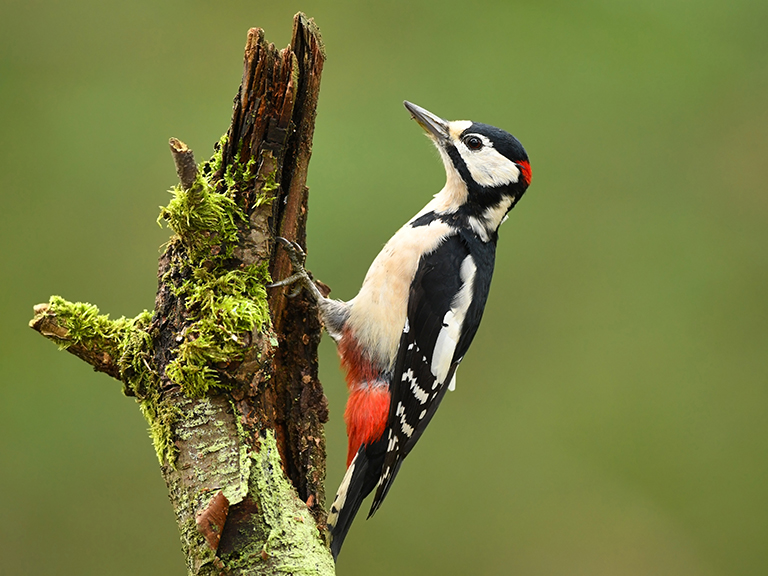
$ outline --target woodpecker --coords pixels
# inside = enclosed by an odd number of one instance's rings
[[[456,388],[456,371],[477,331],[488,296],[494,265],[498,228],[532,182],[528,155],[517,139],[499,128],[470,121],[447,121],[406,100],[405,107],[426,132],[438,150],[446,171],[446,184],[428,204],[393,235],[370,266],[358,295],[346,302],[323,297],[303,267],[305,256],[298,245],[279,237],[293,264],[293,275],[271,286],[297,283],[317,301],[326,330],[336,342],[350,393],[344,417],[348,435],[347,470],[327,516],[331,550],[335,560],[363,499],[376,489],[368,517],[374,514],[386,496],[404,460],[423,433],[447,391]]]

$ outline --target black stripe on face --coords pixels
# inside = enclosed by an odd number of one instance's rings
[[[483,189],[475,182],[470,173],[462,156],[454,144],[449,143],[444,148],[455,168],[458,172],[461,178],[467,186],[470,195],[476,194]]]
[[[467,203],[460,209],[469,216],[481,216],[485,210],[491,207],[496,206],[509,191],[509,186],[502,186],[495,188],[487,188],[480,185],[473,179],[468,169],[464,160],[458,150],[452,143],[446,146],[446,151],[452,162],[468,189],[468,194]]]
[[[465,205],[468,215],[479,216],[488,208],[497,205],[501,200],[503,196],[508,194],[510,187],[509,185],[492,188],[482,186],[475,181],[472,177],[463,158],[458,150],[452,143],[446,146],[446,151],[459,174],[466,185],[468,190],[468,195],[467,204]]]

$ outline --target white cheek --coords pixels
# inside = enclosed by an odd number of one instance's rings
[[[457,147],[473,179],[483,187],[494,187],[509,184],[516,183],[520,175],[520,171],[516,164],[498,152],[491,146],[486,146],[478,151],[470,151],[463,143],[459,143]]]

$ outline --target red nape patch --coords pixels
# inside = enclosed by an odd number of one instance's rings
[[[368,444],[380,439],[385,430],[389,414],[390,400],[390,393],[388,387],[375,382],[373,385],[362,386],[351,391],[344,416],[347,427],[348,441],[348,454],[347,467],[349,465],[362,444]]]
[[[522,175],[527,185],[530,185],[532,177],[532,172],[530,164],[528,161],[520,161],[516,163],[519,167]]]

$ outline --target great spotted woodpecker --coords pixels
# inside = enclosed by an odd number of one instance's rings
[[[358,295],[348,302],[324,298],[303,268],[304,256],[297,244],[279,239],[290,255],[295,274],[273,286],[297,283],[317,300],[326,329],[336,342],[350,393],[345,414],[348,437],[347,469],[327,517],[334,560],[364,498],[376,488],[369,517],[380,507],[402,464],[428,425],[447,390],[455,389],[457,369],[477,331],[489,291],[494,265],[498,228],[531,183],[531,169],[526,152],[517,139],[499,128],[469,121],[447,121],[407,101],[403,104],[426,131],[441,155],[446,171],[446,184],[423,209],[396,232],[370,266]]]

